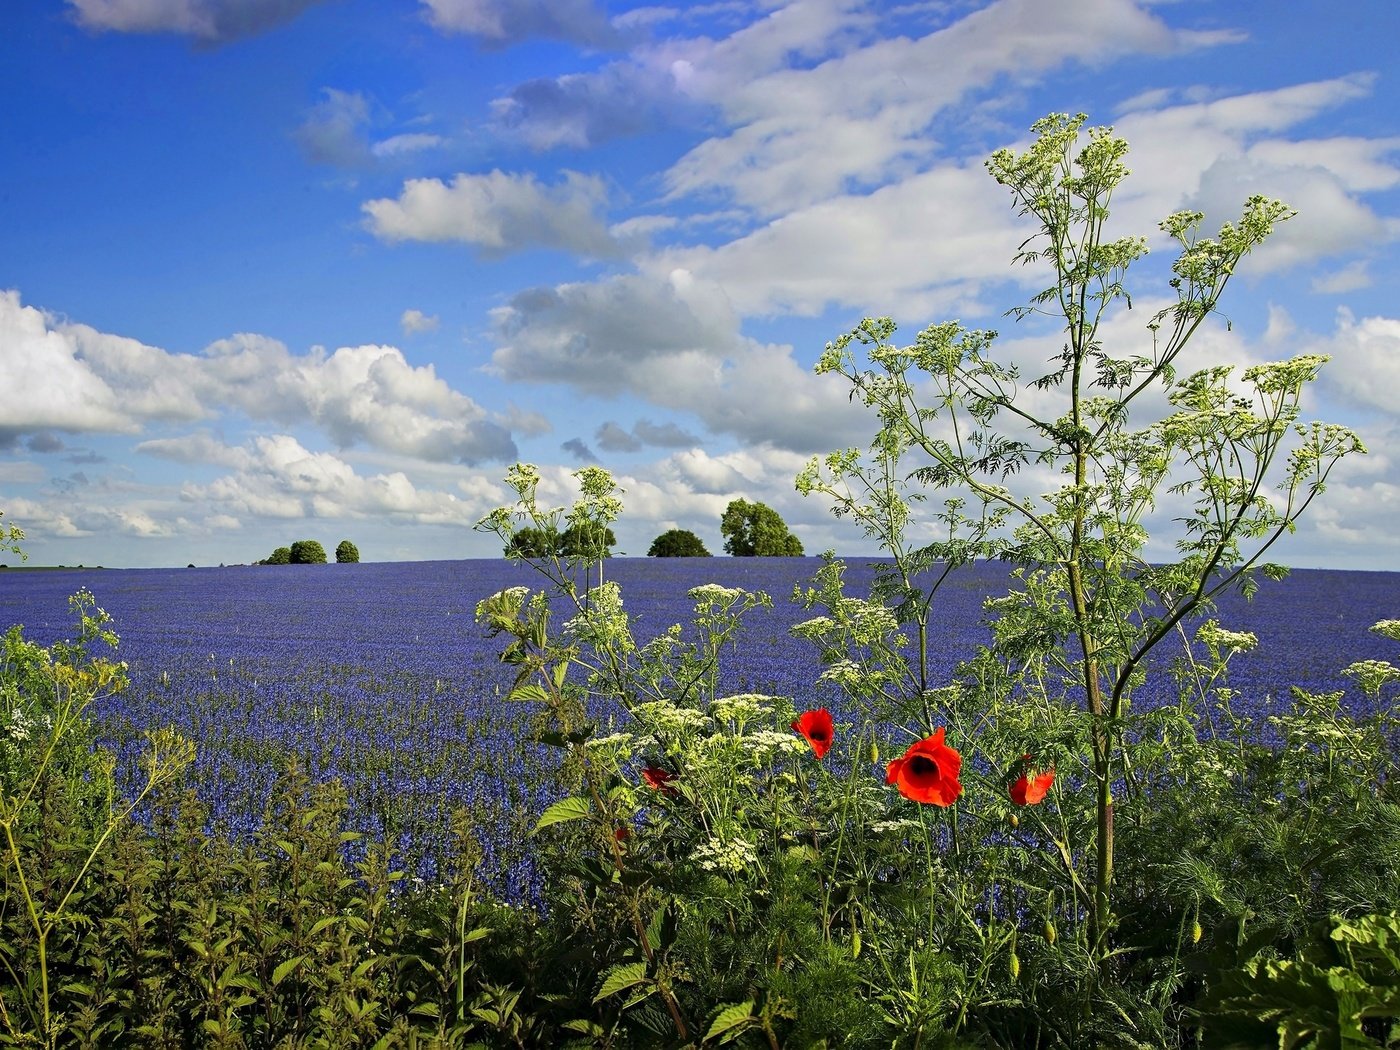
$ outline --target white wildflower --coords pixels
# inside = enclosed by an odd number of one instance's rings
[[[715,583],[707,583],[687,590],[687,596],[697,602],[709,602],[716,603],[736,600],[744,596],[747,592],[741,588],[728,588]]]
[[[1370,628],[1371,631],[1382,635],[1393,640],[1400,641],[1400,620],[1392,619],[1386,619],[1373,624]]]
[[[741,838],[734,838],[726,840],[712,838],[697,847],[692,854],[694,858],[705,870],[737,873],[757,863],[757,855],[753,845]]]
[[[731,721],[742,724],[770,711],[773,698],[765,694],[745,693],[713,699],[709,706],[709,713],[716,720],[722,722]]]

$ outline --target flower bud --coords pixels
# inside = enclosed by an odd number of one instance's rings
[[[1011,979],[1015,981],[1019,978],[1020,968],[1020,962],[1018,954],[1014,950],[1010,953],[1009,960],[1009,970]]]
[[[1047,918],[1044,924],[1044,935],[1047,943],[1053,946],[1056,942],[1057,938],[1057,931],[1052,921]]]

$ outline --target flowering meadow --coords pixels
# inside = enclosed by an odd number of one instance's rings
[[[939,322],[901,346],[891,318],[869,318],[825,347],[815,370],[846,384],[878,428],[869,444],[814,457],[794,480],[881,551],[879,562],[786,558],[644,560],[603,556],[625,496],[606,469],[583,467],[570,507],[541,502],[541,470],[518,462],[504,476],[516,498],[476,523],[514,554],[508,561],[0,574],[0,614],[19,624],[0,638],[0,1045],[204,1047],[825,1047],[1400,1048],[1400,622],[1394,574],[1285,570],[1276,560],[1338,463],[1367,449],[1348,427],[1301,419],[1307,389],[1328,362],[1321,356],[1179,374],[1181,350],[1210,319],[1239,264],[1292,210],[1258,195],[1211,239],[1194,211],[1167,216],[1160,229],[1178,247],[1167,305],[1125,350],[1107,347],[1105,321],[1130,305],[1124,274],[1148,250],[1145,237],[1105,238],[1109,199],[1126,174],[1126,142],[1065,114],[1049,115],[1026,152],[997,151],[986,165],[1033,231],[1014,260],[1051,283],[1012,313],[1062,346],[1038,378],[995,354],[996,333]],[[575,553],[526,557],[520,537],[569,533]],[[18,551],[24,535],[7,526],[0,549]]]
[[[85,586],[113,619],[131,685],[95,709],[102,740],[121,754],[139,748],[142,731],[168,725],[189,736],[198,750],[188,777],[221,833],[245,836],[260,821],[269,792],[289,756],[300,758],[314,779],[340,778],[349,793],[351,827],[374,837],[387,836],[418,877],[431,878],[453,806],[470,805],[490,814],[498,835],[483,842],[487,869],[508,900],[538,899],[538,876],[528,854],[528,832],[548,802],[553,779],[522,727],[518,708],[503,702],[510,683],[500,667],[498,645],[474,619],[476,601],[509,585],[537,585],[530,567],[499,559],[452,562],[129,570],[7,571],[0,575],[0,620],[24,626],[30,639],[47,645],[72,633],[67,597]],[[1316,692],[1350,687],[1349,703],[1359,712],[1372,703],[1339,672],[1350,663],[1379,655],[1369,627],[1400,607],[1400,574],[1300,569],[1247,602],[1236,595],[1224,602],[1218,616],[1230,628],[1257,634],[1260,654],[1240,657],[1231,667],[1238,709],[1254,718],[1262,735],[1293,684]],[[819,558],[689,559],[617,558],[607,564],[642,635],[657,634],[691,617],[690,588],[709,583],[767,593],[774,604],[746,616],[743,635],[723,661],[721,693],[772,693],[843,715],[843,694],[823,681],[817,650],[789,630],[809,615],[791,596],[822,564]],[[989,640],[981,601],[1008,588],[1006,566],[986,562],[963,569],[941,593],[933,626],[935,672],[948,681],[958,661]],[[846,576],[853,591],[869,590],[871,563],[853,558]]]

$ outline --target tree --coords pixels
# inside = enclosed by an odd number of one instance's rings
[[[506,555],[527,558],[548,558],[552,557],[596,559],[610,556],[617,541],[612,529],[604,526],[601,532],[586,526],[570,525],[561,532],[550,524],[539,526],[523,526],[512,535],[506,549]]]
[[[295,542],[290,546],[290,564],[324,564],[328,561],[324,546],[317,540],[300,540]]]
[[[548,526],[522,526],[510,536],[506,549],[507,556],[526,558],[545,558],[559,554],[559,536],[557,530]]]
[[[801,542],[790,530],[779,514],[766,504],[759,502],[751,503],[741,498],[730,502],[722,516],[721,531],[725,538],[725,551],[734,556],[802,556],[804,552]]]
[[[559,537],[559,554],[564,557],[579,557],[587,559],[596,559],[610,557],[617,542],[615,534],[611,528],[604,526],[570,524]]]
[[[689,530],[671,529],[661,534],[654,539],[647,553],[649,557],[711,557],[710,553],[698,536]]]
[[[335,553],[335,559],[337,563],[358,563],[360,560],[360,555],[358,549],[354,543],[347,539],[341,541],[336,548]]]
[[[278,547],[272,553],[262,564],[271,565],[285,565],[291,562],[291,547]]]

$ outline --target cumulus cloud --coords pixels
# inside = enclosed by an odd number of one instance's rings
[[[598,215],[609,199],[603,179],[568,171],[554,188],[540,184],[532,174],[514,175],[497,170],[485,175],[457,174],[449,185],[437,179],[407,180],[398,199],[374,199],[362,205],[368,228],[381,239],[391,241],[462,242],[476,246],[488,255],[503,255],[536,247],[559,249],[596,257],[616,256],[622,249]]]
[[[817,377],[795,361],[790,347],[765,344],[740,335],[738,320],[722,289],[678,270],[662,280],[638,274],[527,291],[493,313],[497,347],[491,367],[506,379],[557,382],[600,397],[632,392],[661,407],[691,413],[714,432],[790,448],[825,450],[860,420],[838,385]]]
[[[35,308],[22,305],[17,291],[0,292],[0,360],[7,381],[0,383],[0,443],[11,443],[23,434],[41,430],[80,432],[134,433],[138,428],[129,408],[116,391],[78,357],[71,338],[51,327],[45,315]]]
[[[1332,335],[1309,349],[1330,353],[1334,361],[1323,373],[1323,382],[1342,393],[1349,401],[1391,416],[1400,416],[1400,403],[1395,393],[1400,387],[1400,319],[1381,316],[1364,317],[1358,321],[1349,310],[1344,309],[1338,312],[1336,328]]]
[[[402,471],[362,476],[350,464],[332,453],[310,451],[289,435],[259,435],[247,448],[231,450],[234,471],[207,484],[187,484],[180,489],[180,500],[226,516],[293,520],[302,518],[411,520],[417,523],[470,525],[482,514],[482,503],[459,499],[454,493],[419,489]]]
[[[36,309],[22,305],[16,292],[0,293],[0,363],[9,380],[0,386],[0,434],[12,441],[22,434],[54,431],[135,434],[154,421],[185,423],[209,419],[228,408],[239,409],[250,419],[317,426],[341,448],[359,444],[432,461],[472,463],[511,460],[517,452],[509,431],[469,398],[437,376],[433,366],[412,367],[397,348],[380,346],[343,347],[329,354],[318,348],[304,355],[293,355],[281,342],[246,334],[215,342],[198,355],[172,353],[80,324],[55,321]]]
[[[254,35],[287,23],[322,0],[67,0],[78,23],[89,29],[130,33],[171,33],[193,37],[204,43],[218,44]]]
[[[422,0],[430,22],[441,31],[473,35],[488,46],[504,47],[534,38],[558,39],[590,47],[608,48],[618,45],[622,39],[601,8],[591,0]]]
[[[439,327],[440,321],[436,315],[428,315],[416,309],[409,309],[404,311],[400,318],[400,326],[405,335],[409,335],[432,331]]]

